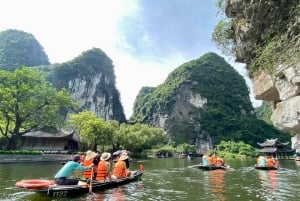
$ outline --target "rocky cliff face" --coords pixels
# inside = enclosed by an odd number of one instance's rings
[[[249,96],[249,92],[244,79],[221,57],[213,53],[207,53],[198,59],[183,64],[174,70],[162,84],[155,88],[143,88],[140,92],[135,101],[133,118],[144,123],[157,127],[163,128],[172,139],[178,144],[183,143],[187,143],[196,145],[198,153],[204,153],[208,150],[212,149],[212,144],[218,144],[221,140],[242,138],[247,136],[240,133],[238,137],[235,136],[240,124],[245,125],[239,122],[244,116],[247,118],[252,116],[253,110]]]
[[[98,117],[100,117],[106,120],[116,120],[120,122],[125,122],[126,120],[121,103],[119,93],[115,86],[115,77],[113,69],[112,61],[108,58],[104,52],[96,48],[94,48],[85,52],[73,60],[65,63],[54,65],[51,70],[51,73],[49,77],[52,83],[58,88],[64,87],[70,92],[73,99],[79,106],[79,111],[83,111],[85,110],[93,112]]]
[[[227,0],[226,5],[226,15],[233,20],[234,38],[236,49],[235,48],[237,61],[242,62],[247,64],[247,69],[250,70],[251,66],[255,62],[273,47],[277,47],[274,52],[265,58],[271,61],[275,55],[276,61],[266,68],[261,64],[255,66],[259,69],[251,75],[255,95],[256,99],[273,102],[273,113],[271,119],[275,126],[282,130],[300,133],[300,64],[299,60],[300,38],[300,34],[299,30],[300,24],[299,0],[283,0],[279,1],[275,0],[246,0]],[[282,43],[280,47],[274,45]],[[256,50],[260,48],[260,53]]]

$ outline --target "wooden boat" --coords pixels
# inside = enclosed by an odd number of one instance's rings
[[[212,165],[205,166],[203,165],[198,165],[198,168],[204,170],[211,170],[222,169],[226,170],[228,168],[224,166]]]
[[[255,167],[254,165],[255,169],[266,170],[277,170],[278,168],[278,166],[259,166],[255,165]]]
[[[15,186],[20,188],[24,188],[34,192],[44,194],[51,197],[64,197],[80,195],[89,193],[90,191],[90,185],[84,182],[83,184],[75,185],[58,185],[54,184],[48,180],[22,180],[23,181],[20,181],[16,182]],[[121,179],[106,181],[104,182],[92,181],[92,191],[96,191],[103,190],[109,188],[115,187],[121,185],[135,181],[136,181],[141,178],[141,177],[143,173],[142,171],[137,171],[135,172],[134,172],[133,176]],[[33,181],[37,182],[33,185]],[[46,184],[47,181],[49,182],[47,186]],[[35,185],[38,183],[40,185]]]

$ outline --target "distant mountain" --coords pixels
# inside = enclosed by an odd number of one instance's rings
[[[96,114],[96,116],[104,118],[106,120],[116,120],[120,122],[125,122],[126,118],[123,109],[120,99],[120,94],[116,87],[114,71],[112,61],[100,48],[92,48],[70,61],[60,64],[53,65],[50,69],[49,80],[58,88],[65,88],[69,90],[74,100],[78,103],[80,108],[79,111],[88,110]]]
[[[271,126],[256,118],[254,112],[249,96],[249,90],[242,76],[221,57],[214,53],[208,53],[197,59],[183,64],[173,71],[163,83],[157,87],[146,87],[142,88],[135,101],[133,114],[129,121],[134,122],[140,122],[165,129],[167,132],[176,143],[182,143],[187,142],[196,145],[198,149],[202,149],[206,146],[210,146],[210,142],[217,144],[222,140],[232,140],[237,141],[241,140],[247,143],[254,145],[258,142],[264,141],[267,138],[273,136],[286,138],[285,136]]]
[[[49,60],[42,47],[32,34],[31,34],[18,30],[9,29],[0,33],[0,69],[5,70],[12,70],[26,66],[28,67],[42,65],[49,65]]]
[[[97,116],[105,119],[106,120],[116,120],[120,122],[125,122],[126,120],[121,102],[119,93],[116,87],[114,71],[112,61],[101,49],[93,48],[84,52],[80,55],[72,60],[61,64],[50,64],[47,55],[44,53],[43,48],[34,37],[32,34],[17,30],[9,30],[0,32],[0,70],[12,70],[26,66],[42,70],[49,73],[49,79],[56,88],[65,88],[71,93],[73,100],[77,102],[79,106],[78,112],[86,110],[93,112]]]

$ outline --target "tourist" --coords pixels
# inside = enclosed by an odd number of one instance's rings
[[[97,155],[95,152],[88,150],[86,153],[86,155],[82,165],[86,167],[91,165],[92,163],[93,165],[94,158],[98,156]],[[82,177],[86,179],[89,179],[94,177],[93,169],[89,169],[84,171]]]
[[[113,179],[126,178],[128,176],[130,176],[130,172],[126,167],[126,162],[125,162],[128,158],[128,154],[124,153],[122,153],[118,161],[115,163],[111,178]]]
[[[208,161],[209,165],[216,165],[216,159],[214,154],[209,154],[208,159]]]
[[[208,166],[209,164],[208,160],[206,155],[203,155],[202,160],[202,165],[204,166]]]
[[[95,165],[91,164],[91,165],[85,167],[79,164],[81,162],[80,160],[80,156],[75,154],[72,161],[69,161],[56,173],[54,181],[55,184],[64,185],[77,185],[79,180],[80,179],[72,179],[67,177],[70,177],[72,175],[74,170],[82,170],[82,171],[90,169]]]
[[[216,165],[219,166],[225,166],[225,163],[222,156],[217,156],[216,159]]]
[[[101,181],[110,180],[110,162],[111,154],[107,152],[103,152],[100,158],[100,161],[97,168],[96,175],[96,179],[97,181]]]
[[[267,156],[266,162],[266,166],[270,167],[271,166],[278,166],[278,164],[274,159],[273,157],[269,155],[270,156]]]
[[[257,166],[264,167],[266,166],[266,160],[264,156],[259,156],[257,160]]]

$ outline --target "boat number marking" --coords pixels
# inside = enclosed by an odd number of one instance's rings
[[[68,193],[68,191],[60,191],[56,192],[53,192],[53,197],[66,197]]]

